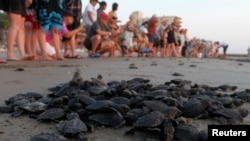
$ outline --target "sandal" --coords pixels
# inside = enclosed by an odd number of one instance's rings
[[[72,56],[67,57],[70,59],[82,59],[83,57],[82,56],[77,54],[78,55]]]

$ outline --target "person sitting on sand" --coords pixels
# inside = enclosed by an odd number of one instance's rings
[[[133,52],[138,53],[139,53],[139,38],[136,34],[133,38],[133,46],[132,47],[128,49],[128,57],[131,57],[132,53],[135,53]]]
[[[100,57],[100,55],[102,55],[107,52],[109,52],[111,57],[112,56],[114,55],[114,43],[110,38],[111,35],[112,37],[112,33],[111,30],[108,25],[108,20],[109,22],[110,18],[105,12],[101,12],[98,16],[98,20],[95,22],[93,24],[90,29],[84,42],[85,47],[88,49],[89,55],[92,58]]]
[[[149,46],[149,39],[147,35],[148,33],[146,28],[145,28],[140,31],[141,33],[141,35],[139,37],[139,50],[138,57],[143,57],[144,55],[148,57],[148,56],[153,55],[153,48]]]

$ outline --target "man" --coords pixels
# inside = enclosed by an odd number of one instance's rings
[[[97,4],[98,0],[90,0],[90,3],[87,5],[83,14],[83,20],[85,24],[86,30],[86,32],[88,32],[93,23],[97,20],[97,11],[95,7]]]
[[[226,53],[229,45],[227,43],[223,42],[219,42],[217,41],[216,43],[219,49],[221,46],[223,49],[223,54],[222,58],[225,59],[226,57]]]
[[[85,47],[89,50],[89,54],[91,58],[100,57],[100,54],[104,54],[105,52],[109,51],[111,56],[113,55],[112,52],[113,50],[114,52],[114,42],[108,38],[112,35],[111,32],[110,28],[108,26],[108,22],[110,19],[108,15],[104,12],[101,12],[98,16],[98,20],[95,22],[93,24],[90,29],[84,42]]]

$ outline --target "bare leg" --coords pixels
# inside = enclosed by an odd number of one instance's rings
[[[97,48],[100,43],[101,39],[101,36],[97,35],[91,38],[92,46],[92,53],[95,53]]]
[[[15,42],[19,28],[19,23],[21,19],[21,15],[20,15],[13,13],[8,13],[8,16],[10,23],[7,39],[7,52],[6,56],[7,60],[19,60],[14,56],[13,51]]]
[[[25,50],[26,54],[31,55],[32,55],[31,42],[32,38],[31,40],[32,36],[32,28],[30,27],[25,27]]]
[[[76,56],[77,55],[76,50],[76,37],[75,39],[76,35],[75,35],[73,36],[72,36],[70,40],[70,44],[72,56]]]
[[[68,51],[70,48],[70,41],[68,40],[66,40],[64,44],[65,46],[64,53],[64,57],[69,57],[70,55]]]
[[[25,48],[24,47],[25,41],[24,26],[25,18],[23,17],[21,17],[19,25],[20,26],[17,34],[17,38],[19,50],[22,58],[26,57]]]
[[[58,29],[54,28],[52,28],[52,33],[53,41],[56,52],[56,56],[58,60],[64,60],[64,58],[62,57],[60,49],[61,49],[61,44],[60,37]]]
[[[42,58],[40,59],[47,60],[54,60],[50,57],[49,57],[45,49],[46,45],[46,32],[41,29],[40,28],[38,35],[38,40],[41,52],[41,56]]]
[[[36,50],[37,42],[38,38],[37,40],[38,34],[38,30],[36,29],[32,29],[32,33],[31,46],[31,52],[32,54],[35,58],[36,61],[38,58],[38,56]]]

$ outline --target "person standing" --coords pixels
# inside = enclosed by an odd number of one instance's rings
[[[36,19],[36,15],[35,6],[33,2],[31,5],[32,6],[27,7],[26,10],[27,16],[26,14],[25,21],[25,48],[26,54],[33,56],[34,56],[35,61],[36,60],[40,59],[39,58],[36,51],[38,31],[39,31],[39,27],[38,23]]]
[[[64,4],[63,6],[66,11],[70,11],[73,15],[74,16],[73,19],[74,19],[72,24],[68,25],[67,26],[67,27],[69,31],[73,31],[81,26],[82,10],[82,1],[80,0],[64,0]],[[64,37],[65,45],[64,57],[67,58],[82,58],[76,52],[76,45],[77,33],[76,33],[69,38]],[[71,56],[68,51],[70,48],[71,50]]]
[[[28,7],[31,3],[32,5],[32,0],[2,0],[1,3],[1,9],[5,11],[7,14],[10,24],[7,37],[7,50],[6,59],[9,61],[15,61],[19,60],[14,54],[14,46],[16,39],[17,41],[17,42],[19,50],[21,57],[21,59],[23,59],[27,58],[27,54],[26,56],[24,45],[25,41],[24,31],[24,27],[26,12],[26,7]]]
[[[124,32],[124,36],[127,42],[128,49],[133,47],[133,40],[134,32],[136,31],[136,27],[134,21],[134,17],[131,15],[130,14],[129,21],[128,20],[126,24],[125,23]]]
[[[107,7],[107,3],[104,1],[100,2],[99,3],[99,8],[97,10],[97,14],[98,16],[101,12],[105,12],[105,11]]]
[[[95,7],[96,7],[98,1],[96,0],[90,0],[90,2],[85,8],[83,15],[83,21],[85,25],[86,31],[86,32],[90,32],[89,31],[92,25],[97,19],[97,11]]]
[[[154,14],[148,21],[147,26],[148,33],[147,36],[148,34],[149,44],[149,48],[153,50],[153,56],[156,56],[157,50],[159,43],[158,44],[159,39],[158,41],[157,31],[158,23],[159,23],[157,18]]]
[[[61,48],[60,30],[61,32],[63,28],[63,0],[36,0],[35,2],[37,16],[37,20],[39,24],[40,28],[38,35],[38,39],[39,45],[41,49],[41,59],[46,60],[53,60],[53,58],[49,57],[49,56],[46,52],[46,35],[47,33],[51,33],[53,39],[53,43],[55,48],[56,54],[56,59],[59,60],[64,60],[64,58],[61,54],[60,48]]]

